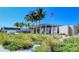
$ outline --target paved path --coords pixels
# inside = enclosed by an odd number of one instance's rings
[[[9,52],[9,50],[5,49],[4,49],[2,45],[0,45],[0,52]]]

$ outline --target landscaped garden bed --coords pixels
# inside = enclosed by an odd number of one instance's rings
[[[38,52],[72,52],[79,51],[79,37],[77,36],[71,36],[65,40],[62,41],[62,42],[58,40],[62,39],[62,35],[52,35],[38,34],[13,34],[1,33],[0,36],[0,46],[1,44],[3,48],[7,50],[5,51],[9,50],[7,51],[23,51]]]

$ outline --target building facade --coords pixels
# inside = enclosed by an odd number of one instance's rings
[[[59,29],[59,34],[63,34],[70,35],[75,35],[79,34],[79,26],[77,25],[67,25],[63,26],[60,26]]]
[[[31,29],[32,31],[32,33],[36,33],[45,34],[57,34],[59,31],[59,26],[57,25],[43,24],[37,26],[35,26]]]
[[[3,32],[12,33],[27,33],[40,34],[60,34],[71,35],[75,35],[79,34],[79,26],[77,25],[62,25],[64,26],[56,25],[44,24],[40,24],[42,25],[34,26],[32,28],[20,27],[22,28],[14,27],[2,27],[1,30],[5,31]]]
[[[15,33],[13,34],[20,33],[28,33],[29,31],[29,29],[25,27],[3,27],[0,29],[4,32],[9,33]]]

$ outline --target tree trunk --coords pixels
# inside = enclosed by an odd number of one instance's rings
[[[54,37],[54,26],[53,28],[53,39]]]
[[[46,30],[47,26],[45,25],[44,35],[45,33],[46,35]]]
[[[32,28],[31,32],[33,35],[33,21],[32,24]]]
[[[33,35],[33,23],[32,21],[31,28],[31,32]]]
[[[36,23],[36,35],[37,33],[37,21]]]
[[[39,22],[39,32],[41,35],[41,28],[40,19]]]

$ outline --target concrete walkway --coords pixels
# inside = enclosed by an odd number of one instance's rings
[[[5,49],[4,49],[2,45],[0,45],[0,52],[9,52],[9,50]]]

